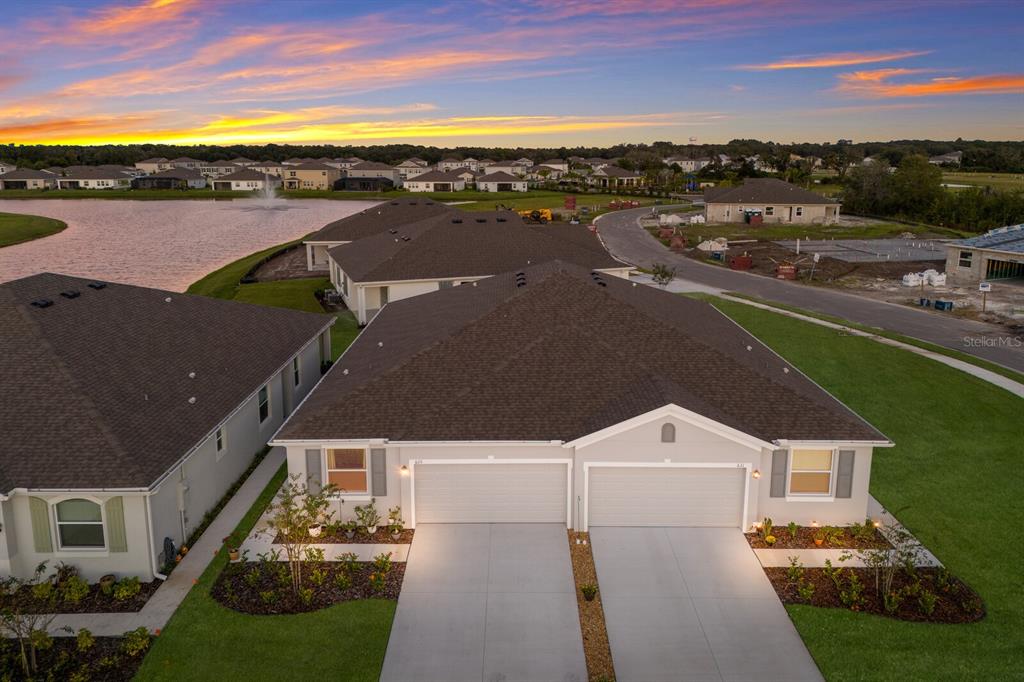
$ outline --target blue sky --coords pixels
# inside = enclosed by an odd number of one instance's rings
[[[572,146],[660,140],[718,142],[745,136],[778,142],[918,138],[1021,139],[1024,128],[1024,59],[1016,48],[1024,38],[1024,2],[769,2],[762,0],[609,0],[344,3],[307,1],[147,0],[140,2],[21,2],[9,4],[0,34],[5,72],[0,77],[0,142],[41,143],[167,142],[190,143],[419,143],[443,145]]]

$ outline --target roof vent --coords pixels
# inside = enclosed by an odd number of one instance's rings
[[[194,371],[190,371],[188,375],[188,376],[190,379],[194,379],[196,377],[196,373]]]
[[[399,202],[397,201],[393,201],[389,203],[392,205],[396,205],[395,206],[399,205]]]
[[[100,290],[106,288],[106,283],[98,281],[94,281],[87,284],[87,286],[95,290]]]
[[[450,221],[454,224],[459,224],[463,223],[463,219],[461,218],[454,218]]]
[[[487,219],[483,218],[477,218],[475,219],[477,223],[485,223]]]
[[[417,205],[417,202],[415,201],[411,201],[410,200],[409,205]]]
[[[193,396],[188,399],[189,404],[195,404],[196,402],[196,398],[197,397]]]
[[[349,370],[346,368],[342,370],[342,374],[344,375],[348,375],[349,374]]]
[[[73,290],[68,290],[60,293],[61,296],[68,299],[72,299],[76,298],[80,296],[80,292]]]
[[[406,242],[410,241],[411,238],[408,236],[402,236],[401,239]]]
[[[384,344],[383,345],[383,341],[378,341],[377,345],[382,348]]]
[[[32,300],[31,305],[38,308],[44,308],[49,307],[53,305],[53,301],[49,299],[37,299],[33,301]]]
[[[507,219],[503,217],[497,217],[496,220],[496,222],[503,223],[503,222],[507,222]]]
[[[171,297],[166,297],[164,300],[164,302],[169,303],[173,300],[172,299]]]
[[[390,229],[389,232],[391,234],[397,234],[397,229]]]

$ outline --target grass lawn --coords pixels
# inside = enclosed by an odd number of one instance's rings
[[[685,225],[687,233],[701,236],[706,239],[720,237],[731,239],[756,239],[764,241],[771,241],[793,239],[869,239],[895,237],[905,232],[911,232],[916,235],[950,237],[960,238],[971,234],[949,228],[878,221],[853,224],[827,225],[808,225],[772,224],[755,227],[741,223]]]
[[[828,680],[903,680],[1020,679],[1024,658],[1024,593],[1019,586],[1024,565],[1020,541],[1024,519],[1024,478],[1020,475],[1024,401],[977,378],[911,353],[739,303],[718,299],[715,305],[888,435],[897,447],[877,451],[873,462],[871,492],[956,574],[977,590],[986,603],[988,615],[983,621],[965,626],[909,623],[837,609],[789,606],[789,614]]]
[[[988,186],[995,189],[1024,191],[1024,174],[1018,173],[967,172],[942,172],[942,183],[978,186],[983,187]]]
[[[0,213],[0,248],[29,241],[54,234],[63,230],[68,226],[64,222],[46,217],[18,214]]]
[[[276,680],[290,678],[372,681],[378,680],[397,603],[385,600],[362,600],[340,604],[318,612],[284,616],[250,616],[223,607],[209,595],[210,588],[227,562],[226,552],[222,552],[213,560],[153,645],[135,680]],[[237,534],[247,534],[284,480],[285,470],[283,465],[236,529]]]

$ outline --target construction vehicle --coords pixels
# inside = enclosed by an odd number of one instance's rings
[[[545,209],[522,210],[518,211],[524,222],[528,223],[545,224],[552,221],[553,217],[551,209],[543,208]]]

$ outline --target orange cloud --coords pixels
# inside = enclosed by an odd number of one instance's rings
[[[139,4],[114,6],[97,10],[86,17],[72,23],[64,33],[67,37],[96,36],[102,37],[114,34],[133,33],[149,29],[154,26],[178,20],[193,10],[200,8],[203,3],[199,0],[147,0]]]
[[[975,94],[999,94],[1024,92],[1024,74],[994,74],[963,78],[946,76],[933,78],[922,82],[907,82],[895,83],[890,80],[896,77],[919,73],[923,70],[893,69],[882,69],[869,71],[859,71],[840,75],[836,91],[849,94],[880,98]]]
[[[816,68],[829,68],[892,61],[929,54],[931,50],[921,51],[900,50],[880,53],[837,53],[789,57],[778,61],[762,64],[742,65],[736,68],[741,70],[764,71]]]

